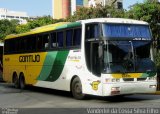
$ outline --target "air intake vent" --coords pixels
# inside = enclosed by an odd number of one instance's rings
[[[124,81],[134,81],[134,78],[123,78]]]
[[[144,81],[148,78],[137,78],[137,81]]]

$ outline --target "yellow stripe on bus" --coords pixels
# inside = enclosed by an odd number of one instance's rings
[[[112,77],[115,78],[137,78],[141,77],[143,73],[118,73],[116,74],[112,74]]]

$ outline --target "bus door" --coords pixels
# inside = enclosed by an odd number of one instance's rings
[[[91,45],[90,50],[91,48],[90,56],[91,54],[90,59],[90,65],[91,63],[90,67],[91,65],[91,70],[93,74],[100,77],[101,75],[101,66],[100,62],[101,64],[98,51],[99,43],[95,42],[92,42]]]

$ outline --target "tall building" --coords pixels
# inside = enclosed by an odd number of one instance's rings
[[[88,6],[88,0],[52,0],[52,5],[53,9],[52,13],[53,11],[53,18],[56,19],[65,18],[69,16],[69,15],[73,15],[75,11],[79,8],[84,6]]]
[[[81,7],[88,7],[88,0],[71,0],[71,14],[73,15],[75,11],[79,9]]]
[[[0,19],[6,19],[10,20],[14,19],[19,21],[20,24],[26,24],[27,22],[26,18],[30,18],[29,17],[26,12],[12,11],[9,10],[4,8],[0,8]]]
[[[123,0],[52,0],[53,12],[52,10],[53,14],[53,18],[56,19],[65,18],[69,16],[74,14],[75,11],[81,7],[85,7],[96,6],[96,4],[101,4],[105,6],[106,5],[112,5],[114,4],[116,8],[121,9],[123,8]]]
[[[123,9],[123,0],[93,0],[97,3],[95,4],[102,4],[103,6],[107,5],[111,6],[112,5],[116,6],[114,7],[118,9]]]
[[[52,5],[53,3],[52,7],[53,5],[53,12],[52,10],[53,14],[53,17],[54,19],[65,18],[70,15],[71,11],[71,1],[69,0],[52,0]]]

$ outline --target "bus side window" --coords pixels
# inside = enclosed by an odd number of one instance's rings
[[[49,34],[45,34],[44,36],[43,34],[43,42],[42,43],[43,49],[48,49],[49,47],[49,38],[50,38]]]
[[[25,50],[31,51],[35,51],[36,47],[36,35],[33,35],[25,37],[27,38],[27,47],[26,45],[27,49]]]
[[[51,33],[51,48],[56,48],[57,46],[57,42],[56,31],[55,33]]]
[[[72,45],[73,32],[73,29],[69,30],[67,30],[66,33],[66,47],[71,47]]]
[[[63,32],[59,32],[57,33],[57,37],[58,47],[61,48],[62,48],[64,44],[63,45],[64,33]]]
[[[42,47],[43,37],[42,35],[38,35],[37,38],[37,50],[41,50],[43,46]]]
[[[97,38],[100,36],[99,29],[99,28],[98,24],[89,24],[91,25],[86,25],[85,33],[87,33],[85,35],[86,39],[90,39]]]
[[[81,44],[81,38],[82,34],[81,36],[82,32],[81,28],[76,28],[78,29],[74,29],[74,33],[73,42],[73,46],[80,46]]]

